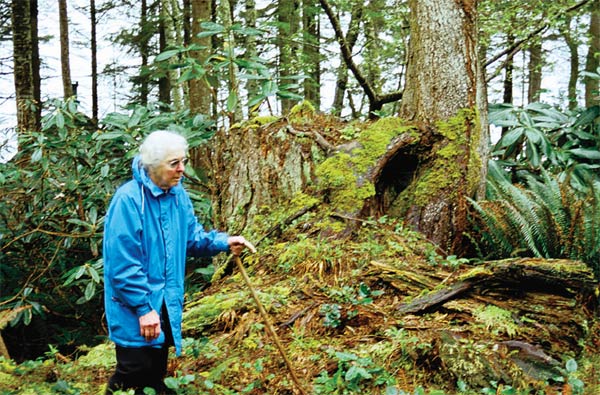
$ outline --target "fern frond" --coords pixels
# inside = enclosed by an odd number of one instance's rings
[[[505,223],[499,219],[503,217],[503,212],[497,213],[497,203],[486,201],[481,204],[471,199],[468,199],[478,215],[477,220],[482,227],[480,234],[482,240],[478,243],[487,245],[492,251],[489,251],[493,257],[499,258],[505,256],[510,255],[514,249],[514,241],[511,237],[512,233],[505,229]],[[482,206],[483,203],[486,207]]]

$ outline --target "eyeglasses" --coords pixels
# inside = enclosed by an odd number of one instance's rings
[[[180,163],[185,167],[189,161],[189,158],[184,158],[180,159],[174,159],[168,162],[167,161],[168,166],[172,169],[174,169],[178,168]]]

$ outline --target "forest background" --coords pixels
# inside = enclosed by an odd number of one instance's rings
[[[575,269],[552,280],[578,284],[568,299],[590,311],[599,267],[600,243],[598,175],[600,138],[598,95],[600,39],[599,0],[546,2],[528,1],[431,2],[427,1],[280,1],[275,3],[182,1],[0,1],[2,57],[1,70],[5,82],[13,79],[14,91],[2,89],[3,107],[15,105],[16,119],[8,109],[3,119],[0,225],[0,326],[9,373],[35,371],[15,364],[50,353],[53,359],[76,358],[88,345],[103,344],[105,333],[101,316],[102,262],[100,254],[104,211],[115,187],[130,176],[128,164],[140,139],[151,130],[170,127],[189,138],[193,164],[185,170],[198,214],[204,224],[251,235],[264,243],[261,257],[274,265],[272,279],[316,272],[324,299],[301,308],[302,315],[320,317],[316,335],[330,340],[364,324],[356,306],[410,304],[413,297],[445,284],[421,277],[418,292],[379,277],[371,283],[356,282],[378,257],[397,255],[411,264],[412,278],[434,267],[440,277],[463,278],[461,273],[503,258],[568,259],[570,264],[550,264],[553,270]],[[188,297],[195,307],[202,303],[201,289],[220,319],[202,323],[191,306],[189,334],[209,334],[232,328],[252,337],[261,328],[249,326],[247,307],[223,306],[213,299],[232,269],[224,258],[205,269],[206,261],[190,262]],[[327,355],[339,367],[313,372],[315,393],[378,391],[401,394],[398,379],[386,375],[346,347]],[[552,357],[568,368],[554,372],[540,386],[549,386],[560,376],[571,391],[581,390],[573,363],[595,339],[581,335],[574,346],[556,345]],[[423,375],[402,389],[434,384],[448,389],[485,387],[497,379],[491,372],[465,373],[457,369],[435,380]],[[514,340],[514,329],[491,330],[489,316],[506,318],[502,309],[482,312],[451,307],[479,319],[494,335]],[[427,362],[443,360],[448,339],[437,340],[446,345],[431,352],[416,348],[404,356],[423,369]],[[264,377],[263,367],[255,365],[243,392],[290,384]],[[292,315],[278,299],[279,288],[271,293],[270,311],[280,317]],[[363,241],[362,224],[374,224],[391,233]],[[397,350],[383,358],[384,372],[398,368]],[[192,385],[179,370],[172,386]],[[408,256],[420,256],[427,265],[414,264]],[[513,379],[511,389],[532,384]],[[379,328],[377,336],[390,337],[388,329]],[[227,382],[226,375],[219,373],[220,386]],[[594,378],[595,367],[582,373]],[[356,243],[346,248],[339,240]],[[588,389],[599,383],[589,379]]]

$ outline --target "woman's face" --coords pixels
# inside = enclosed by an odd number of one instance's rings
[[[186,157],[185,152],[181,151],[182,152],[174,152],[167,155],[165,160],[164,160],[157,166],[151,169],[149,175],[152,181],[158,186],[165,191],[178,184],[182,178],[188,158]]]

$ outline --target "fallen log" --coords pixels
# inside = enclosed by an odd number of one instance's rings
[[[416,298],[407,303],[402,303],[396,308],[402,314],[423,312],[460,296],[477,288],[479,292],[488,288],[505,288],[509,291],[521,292],[528,290],[535,290],[572,297],[578,295],[588,300],[596,288],[597,283],[590,268],[586,266],[583,262],[559,259],[550,260],[529,258],[521,258],[489,262],[473,268],[457,277],[457,281],[427,294]]]

